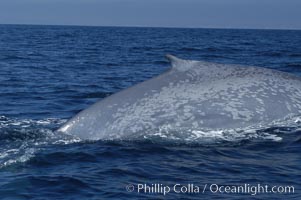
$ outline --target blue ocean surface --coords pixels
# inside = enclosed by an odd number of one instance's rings
[[[250,65],[275,69],[301,76],[301,31],[289,30],[255,30],[209,29],[143,28],[59,26],[0,25],[0,199],[144,199],[301,199],[301,134],[300,122],[293,125],[271,127],[256,133],[239,137],[239,133],[232,136],[214,135],[204,138],[204,142],[189,140],[177,141],[161,137],[142,140],[123,140],[85,141],[55,132],[60,126],[77,113],[95,102],[121,90],[160,74],[171,66],[163,56],[168,53],[187,59],[201,60],[220,63]],[[246,190],[226,192],[226,186],[233,188],[241,186]],[[257,185],[269,187],[269,192],[256,191]],[[170,192],[165,194],[161,191],[169,188]],[[271,192],[273,185],[279,190]],[[294,186],[289,191],[287,186]],[[145,188],[138,191],[138,187]]]

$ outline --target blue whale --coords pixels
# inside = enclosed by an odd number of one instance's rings
[[[181,133],[189,131],[211,131],[243,129],[248,127],[255,128],[269,126],[278,122],[300,116],[301,112],[301,79],[291,74],[261,67],[251,67],[186,60],[180,59],[171,55],[166,55],[167,59],[171,62],[172,67],[166,72],[158,76],[112,95],[98,102],[79,113],[62,126],[58,131],[84,139],[92,140],[107,139],[125,139],[139,135],[155,134],[163,130],[169,132],[175,131]]]

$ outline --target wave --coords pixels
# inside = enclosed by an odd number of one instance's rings
[[[285,67],[294,68],[301,68],[301,63],[290,63],[285,65],[287,66]]]
[[[180,51],[193,52],[199,52],[203,49],[191,47],[184,47],[179,49]]]
[[[116,140],[137,141],[141,141],[146,140],[151,141],[155,143],[159,143],[182,144],[197,144],[206,145],[210,144],[217,145],[223,143],[235,144],[243,142],[263,142],[267,141],[274,142],[282,142],[285,138],[287,134],[292,133],[298,131],[301,127],[301,116],[290,116],[285,119],[281,120],[276,120],[271,123],[267,124],[262,124],[248,127],[244,128],[228,129],[200,129],[185,127],[174,127],[169,124],[163,125],[154,129],[146,130],[137,133],[129,134],[123,134],[121,133],[108,136],[105,140]]]
[[[23,163],[29,160],[34,157],[37,152],[43,147],[56,144],[63,145],[81,141],[79,139],[65,135],[58,134],[54,131],[67,120],[61,119],[50,118],[37,120],[29,119],[14,119],[3,116],[0,116],[0,169],[17,163]]]
[[[261,142],[282,142],[285,136],[291,133],[301,131],[301,117],[295,117],[282,121],[276,121],[268,126],[257,127],[251,127],[242,129],[222,130],[211,130],[175,129],[169,125],[162,126],[155,130],[147,131],[147,130],[124,137],[119,137],[120,135],[111,136],[101,141],[108,142],[120,141],[125,142],[149,142],[157,144],[166,145],[223,145],[228,144],[232,145],[243,144],[247,142],[252,143],[252,141]],[[56,129],[66,122],[66,119],[49,118],[36,120],[32,119],[12,119],[4,116],[0,116],[0,168],[7,167],[16,164],[24,163],[33,158],[41,151],[54,146],[52,145],[66,145],[81,142],[88,143],[91,141],[83,141],[78,138],[56,132]],[[295,142],[301,142],[299,137]]]

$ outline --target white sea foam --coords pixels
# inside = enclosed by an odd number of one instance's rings
[[[205,143],[228,142],[235,142],[245,140],[264,140],[277,142],[281,142],[286,134],[296,131],[301,130],[301,124],[299,123],[300,117],[292,117],[284,120],[278,121],[274,121],[270,124],[266,125],[259,125],[255,127],[251,126],[246,128],[240,129],[225,129],[209,130],[187,129],[181,129],[168,126],[161,126],[158,130],[154,132],[150,131],[146,133],[142,133],[144,139],[150,139],[159,138],[178,141],[189,142]],[[136,139],[140,137],[137,135]]]
[[[23,152],[19,154],[21,155],[15,156],[16,157],[10,155],[11,158],[7,160],[2,163],[0,163],[0,168],[4,167],[17,163],[23,163],[27,161],[31,158],[34,157],[34,154],[36,150],[35,148],[28,148]],[[20,151],[21,150],[18,150],[14,153],[19,153]]]
[[[40,125],[60,125],[66,122],[67,121],[66,119],[48,118],[39,120],[27,119],[20,119],[8,118],[4,116],[0,116],[0,128],[2,128],[10,126],[17,126],[25,128]]]
[[[0,144],[0,168],[9,166],[13,164],[22,163],[26,162],[35,156],[36,152],[40,151],[41,148],[47,145],[56,144],[60,144],[64,145],[81,141],[72,137],[56,133],[55,130],[64,123],[67,121],[63,119],[50,118],[37,120],[29,119],[16,119],[8,118],[4,116],[0,116],[0,137],[1,135]]]

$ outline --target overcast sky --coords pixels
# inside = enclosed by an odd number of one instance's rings
[[[283,29],[301,29],[301,0],[0,0],[0,24],[40,24],[63,25],[85,25],[108,26],[140,26],[163,27],[182,27],[227,28],[260,28]]]

